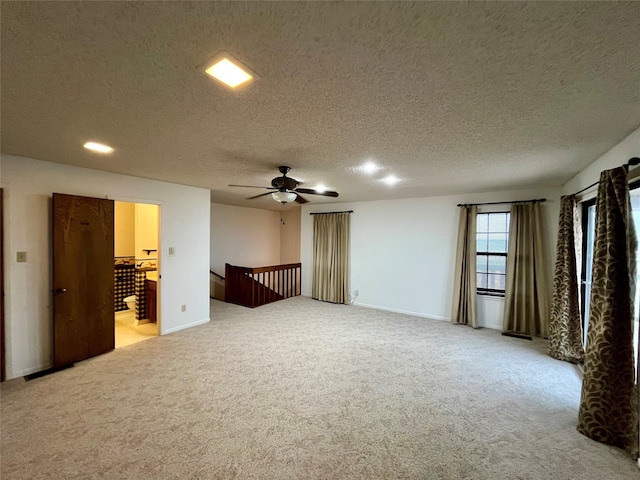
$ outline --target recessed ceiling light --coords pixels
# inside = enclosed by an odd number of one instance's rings
[[[320,184],[315,187],[316,192],[321,193],[323,193],[327,191],[327,187],[325,185],[321,184]]]
[[[381,167],[371,161],[367,161],[357,169],[367,174],[372,174],[376,172],[381,169]]]
[[[110,146],[94,142],[86,142],[83,146],[87,149],[95,152],[102,153],[109,153],[113,152],[114,149]]]
[[[397,178],[397,177],[393,175],[389,175],[381,180],[383,182],[387,184],[388,185],[393,185],[399,182],[401,180]]]
[[[240,62],[232,61],[229,56],[226,56],[204,70],[206,73],[232,89],[245,85],[251,82],[255,78],[247,70],[247,69],[240,66]]]

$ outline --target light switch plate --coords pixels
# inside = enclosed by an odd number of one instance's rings
[[[171,256],[175,255],[175,247],[168,247],[168,255]]]
[[[18,251],[16,257],[16,261],[19,262],[27,262],[27,252],[25,251]]]

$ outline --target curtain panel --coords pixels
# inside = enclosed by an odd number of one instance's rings
[[[477,207],[473,206],[460,207],[456,260],[454,277],[455,279],[452,306],[451,323],[460,324],[468,325],[474,328],[478,328],[477,317],[476,266],[476,241]]]
[[[627,169],[620,167],[601,172],[596,204],[596,232],[593,263],[588,335],[585,354],[582,390],[577,429],[581,433],[597,441],[624,448],[635,458],[638,453],[638,394],[634,362],[633,334],[635,279],[635,253],[637,244],[631,211]]]
[[[529,335],[548,336],[548,318],[549,312],[547,280],[545,276],[543,241],[541,223],[541,208],[538,202],[532,203],[514,203],[511,208],[508,247],[505,293],[504,331]]]
[[[574,363],[582,362],[584,358],[584,352],[582,344],[582,329],[579,302],[578,271],[577,264],[580,257],[577,253],[576,245],[581,246],[580,236],[576,237],[580,222],[576,200],[574,194],[561,197],[556,256],[551,313],[549,325],[549,353],[554,358]]]
[[[331,214],[320,214],[314,216],[314,243],[313,266],[312,298],[333,303],[349,304],[350,232],[350,213],[333,213]]]

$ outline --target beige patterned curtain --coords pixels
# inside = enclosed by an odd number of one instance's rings
[[[314,248],[312,298],[333,303],[349,304],[349,261],[350,239],[350,213],[333,213],[331,214],[318,214],[314,216]]]
[[[635,280],[635,252],[637,245],[631,210],[626,168],[621,167],[601,172],[596,205],[596,236],[594,250],[590,304],[589,325],[585,355],[582,391],[577,431],[595,440],[626,449],[635,458],[638,452],[638,394],[634,364],[633,331]]]
[[[548,336],[548,289],[545,275],[540,205],[537,201],[533,203],[516,203],[511,206],[507,262],[505,297],[504,331],[529,335]]]
[[[556,257],[551,314],[549,326],[549,351],[551,356],[557,359],[575,363],[582,362],[584,358],[584,353],[582,343],[582,329],[579,304],[578,271],[577,266],[579,257],[575,245],[581,245],[581,241],[578,236],[580,222],[576,200],[574,194],[561,197]]]
[[[460,207],[457,249],[454,278],[455,278],[452,307],[451,322],[457,324],[465,324],[477,329],[476,272],[476,240],[477,206],[472,206]]]

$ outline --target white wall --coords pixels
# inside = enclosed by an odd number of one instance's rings
[[[600,157],[566,183],[562,188],[562,194],[565,195],[574,193],[598,181],[600,176],[601,171],[621,166],[631,158],[640,156],[640,127],[630,134],[623,140]],[[585,197],[594,197],[597,189],[597,186],[585,192]],[[640,167],[634,167],[630,172],[631,177],[637,175]]]
[[[301,224],[301,254],[303,269],[302,294],[311,296],[313,245],[313,221],[310,212],[354,210],[351,219],[351,291],[360,290],[355,304],[444,320],[450,320],[451,303],[459,210],[456,204],[548,198],[542,205],[548,261],[547,277],[551,286],[552,268],[554,263],[560,188],[543,189],[394,200],[302,206]],[[502,329],[502,299],[479,296],[478,308],[481,326]],[[507,210],[508,204],[485,208],[479,211]]]
[[[53,192],[112,199],[131,202],[153,203],[161,205],[161,226],[162,244],[159,318],[161,333],[165,334],[209,321],[209,218],[210,192],[207,190],[7,155],[1,155],[2,186],[5,190],[5,230],[7,377],[12,378],[49,368],[52,364],[51,260],[50,255],[51,229],[51,197]],[[27,251],[27,263],[15,262],[17,251]],[[167,246],[173,246],[176,252],[174,256],[166,256]],[[187,305],[187,310],[181,313],[181,305]]]
[[[300,263],[300,244],[301,222],[301,208],[281,212],[280,255],[280,263],[285,264],[296,263]]]
[[[211,270],[223,276],[225,275],[225,262],[237,266],[254,267],[270,266],[280,264],[280,212],[274,211],[224,205],[212,203],[210,210],[210,260]]]

